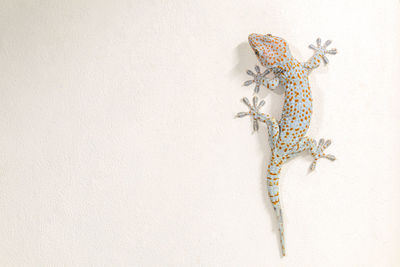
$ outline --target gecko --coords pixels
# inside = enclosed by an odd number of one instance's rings
[[[254,131],[259,130],[259,123],[265,123],[268,130],[268,138],[271,151],[271,157],[266,176],[267,189],[269,197],[278,220],[282,256],[286,255],[284,235],[283,216],[279,192],[279,182],[282,165],[288,160],[305,151],[309,151],[313,159],[310,169],[314,170],[319,159],[324,158],[334,161],[336,156],[325,153],[325,149],[331,144],[331,140],[320,139],[318,145],[316,140],[306,135],[312,117],[312,97],[308,77],[312,70],[320,66],[321,62],[328,63],[327,53],[333,55],[337,53],[336,49],[326,49],[331,43],[330,39],[322,45],[320,37],[316,42],[316,46],[311,44],[309,47],[314,50],[314,55],[305,63],[298,62],[290,52],[288,44],[283,38],[269,34],[264,35],[254,33],[249,35],[248,41],[258,60],[266,69],[262,74],[258,66],[255,67],[256,73],[249,70],[246,73],[254,78],[245,82],[245,86],[255,83],[254,93],[258,93],[261,85],[273,90],[280,85],[285,89],[285,98],[281,117],[279,121],[272,116],[260,112],[260,108],[265,104],[264,100],[259,101],[257,96],[253,96],[252,103],[245,97],[242,101],[249,107],[249,112],[238,112],[237,117],[251,116]],[[266,78],[269,73],[274,74],[272,79]]]

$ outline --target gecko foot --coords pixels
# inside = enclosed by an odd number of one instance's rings
[[[247,112],[240,112],[235,116],[240,118],[242,117],[249,116],[247,115],[252,116],[253,126],[253,130],[256,131],[259,129],[258,121],[259,117],[259,110],[265,103],[264,99],[263,101],[262,99],[258,104],[258,98],[259,97],[255,96],[253,98],[253,106],[248,99],[249,98],[244,97],[242,100],[249,109],[249,111]]]
[[[317,47],[312,44],[309,45],[309,49],[310,48],[317,52],[320,52],[323,60],[325,64],[328,64],[329,62],[328,58],[324,55],[329,54],[334,55],[337,53],[337,49],[335,48],[328,50],[327,51],[327,47],[333,42],[331,40],[327,40],[322,46],[321,42],[321,38],[317,38],[316,43]]]
[[[313,140],[313,144],[311,149],[311,153],[314,159],[310,167],[311,170],[314,170],[316,166],[317,160],[321,158],[325,158],[328,159],[332,161],[336,160],[336,157],[333,155],[329,154],[325,154],[324,151],[331,143],[331,140],[328,140],[320,139],[318,146],[317,145],[315,140]]]
[[[253,77],[253,80],[249,80],[245,81],[243,85],[246,86],[248,86],[254,83],[256,84],[254,89],[254,93],[258,93],[260,88],[261,83],[262,85],[262,80],[266,75],[270,73],[270,71],[271,70],[267,69],[262,73],[260,72],[260,68],[257,64],[255,67],[256,74],[250,70],[247,70],[247,74]]]

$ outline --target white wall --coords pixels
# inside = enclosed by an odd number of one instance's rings
[[[399,51],[400,39],[399,0],[370,1],[259,1],[82,1],[59,0],[26,1],[2,0],[0,8],[0,266],[400,266],[400,158]],[[319,68],[311,76],[315,111],[309,135],[318,138],[332,138],[333,144],[328,150],[339,158],[335,163],[321,160],[314,173],[307,173],[312,157],[303,155],[284,166],[281,185],[286,227],[287,257],[280,258],[276,224],[269,201],[266,197],[264,179],[269,156],[265,129],[252,135],[249,119],[232,119],[236,112],[246,110],[239,98],[252,96],[251,89],[240,85],[248,78],[244,71],[258,63],[247,43],[247,35],[252,32],[276,34],[287,39],[295,56],[304,61],[313,53],[307,47],[316,37],[331,38],[339,53],[331,58],[331,65]],[[263,111],[279,116],[284,95],[263,90],[261,96],[268,102]]]

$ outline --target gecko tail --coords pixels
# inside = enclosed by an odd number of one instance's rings
[[[282,212],[281,208],[280,207],[277,211],[278,220],[279,226],[280,238],[281,248],[282,256],[285,256],[286,254],[285,243],[284,232],[284,228]]]
[[[273,153],[270,164],[268,167],[267,181],[267,185],[268,195],[270,199],[274,209],[276,215],[278,220],[280,239],[282,256],[285,256],[286,254],[284,235],[284,229],[282,212],[279,193],[279,177],[283,161],[282,157],[278,155]]]

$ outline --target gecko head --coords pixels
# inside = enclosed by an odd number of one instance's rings
[[[248,40],[250,45],[260,62],[264,67],[271,68],[284,63],[292,57],[287,43],[284,39],[270,34],[265,35],[253,33],[249,35]]]

